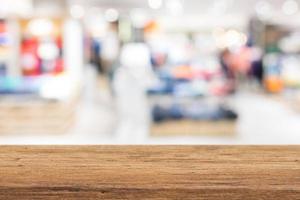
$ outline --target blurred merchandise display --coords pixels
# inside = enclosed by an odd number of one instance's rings
[[[8,29],[8,22],[4,19],[0,19],[0,76],[5,76],[8,72],[9,62],[10,54],[12,50],[11,43],[11,38]]]
[[[298,33],[293,31],[293,28],[289,28],[284,26],[266,26],[266,38],[264,62],[265,78],[265,86],[267,90],[272,93],[279,93],[283,92],[288,89],[293,88],[299,88],[300,84],[300,77],[296,74],[299,74],[300,68],[299,54],[300,52],[300,38],[298,35]]]
[[[228,52],[224,57],[219,58],[217,45],[213,35],[208,35],[204,32],[191,33],[178,30],[175,34],[166,32],[165,35],[147,32],[146,40],[151,48],[152,56],[151,61],[153,65],[153,70],[157,77],[156,83],[147,90],[152,107],[152,114],[153,124],[151,129],[153,135],[158,135],[165,132],[162,124],[169,124],[169,133],[172,129],[173,134],[177,134],[178,130],[185,131],[171,126],[172,122],[185,123],[186,130],[194,130],[189,134],[193,135],[197,129],[201,135],[201,126],[205,123],[209,123],[215,121],[228,123],[231,128],[229,134],[235,132],[233,126],[238,117],[237,113],[224,104],[225,99],[235,91],[234,76],[230,77],[230,72],[226,73],[226,69],[243,73],[249,69],[244,69],[246,62],[249,66],[248,55],[242,46],[235,46],[237,50]],[[204,99],[213,98],[220,99],[214,103],[209,104],[201,103]],[[211,129],[206,129],[207,133],[212,133],[220,127],[214,126],[205,126]],[[232,31],[228,33],[234,33],[233,36],[239,38],[241,33]],[[221,59],[226,59],[225,63],[221,63]],[[164,100],[167,97],[169,99],[166,103]],[[182,103],[187,100],[190,103]],[[205,41],[200,39],[205,37]]]
[[[284,86],[281,78],[281,71],[280,58],[280,54],[274,53],[270,53],[266,55],[265,55],[264,59],[265,71],[265,86],[267,90],[268,91],[274,93],[278,93],[282,91]]]
[[[62,20],[45,19],[41,19],[21,20],[20,24],[21,28],[22,41],[21,42],[21,63],[22,71],[25,76],[32,76],[52,73],[53,74],[64,72],[63,50],[62,28]]]
[[[171,107],[165,107],[157,105],[153,107],[153,118],[155,122],[160,122],[172,120],[181,120],[183,119],[207,121],[236,120],[238,116],[235,112],[221,105],[219,106],[202,104],[200,103],[194,103],[189,105],[175,104],[169,106]]]
[[[4,19],[0,19],[0,105],[1,109],[0,114],[1,119],[0,128],[0,133],[10,133],[14,134],[23,133],[63,133],[67,131],[73,123],[77,106],[77,100],[80,87],[80,80],[70,73],[70,67],[68,70],[66,63],[69,63],[65,54],[66,42],[64,36],[66,29],[66,20],[63,18],[39,17],[26,18],[18,17]],[[68,46],[69,49],[73,47]]]
[[[78,88],[78,78],[72,76],[72,73],[68,72],[74,67],[72,66],[67,67],[66,63],[71,63],[66,59],[70,59],[65,54],[65,48],[73,48],[65,45],[68,44],[63,38],[67,28],[66,26],[67,22],[62,18],[36,17],[31,19],[15,18],[0,21],[0,62],[1,68],[0,79],[1,81],[0,90],[2,94],[30,94],[45,98],[49,96],[60,101],[62,96],[57,93],[57,95],[45,95],[44,88],[51,83],[53,85],[59,84],[61,79],[73,81],[73,87],[67,87],[61,86],[62,88],[69,89],[63,92],[66,94],[73,93],[68,90],[74,90],[70,88]],[[15,60],[13,66],[11,60]]]
[[[13,94],[17,95],[28,94],[38,94],[39,92],[40,87],[42,83],[42,79],[40,78],[34,78],[28,77],[28,78],[0,77],[0,94]]]
[[[299,88],[300,86],[300,75],[299,77],[300,71],[300,56],[296,54],[289,54],[291,55],[287,55],[282,58],[282,78],[284,83],[287,87],[294,88]]]

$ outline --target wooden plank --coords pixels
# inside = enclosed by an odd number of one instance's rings
[[[300,146],[158,146],[1,146],[0,151],[0,199],[142,199],[245,199],[300,199]]]

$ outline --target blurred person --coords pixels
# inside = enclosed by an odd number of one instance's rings
[[[120,46],[120,41],[118,35],[118,26],[117,22],[110,24],[109,29],[106,35],[103,40],[101,52],[102,65],[104,73],[107,74],[108,74],[113,66],[116,62],[119,56]]]
[[[223,71],[226,77],[226,78],[230,79],[234,79],[234,73],[231,69],[230,64],[230,51],[227,49],[225,49],[221,51],[220,56],[220,61],[222,68]]]
[[[222,66],[224,73],[229,81],[233,84],[236,89],[238,82],[248,80],[250,74],[251,68],[251,49],[247,47],[243,47],[235,51],[231,51],[228,49],[223,50],[220,55],[220,62]]]
[[[103,74],[104,72],[103,66],[101,60],[102,45],[100,40],[97,38],[92,38],[91,41],[91,63],[95,65],[99,74]]]
[[[114,76],[113,85],[119,119],[119,123],[116,131],[117,137],[120,142],[131,143],[138,143],[143,141],[147,137],[150,124],[150,112],[147,97],[146,90],[151,83],[151,80],[153,72],[151,68],[151,64],[150,51],[147,45],[143,43],[133,43],[124,45],[121,49],[120,60],[120,67],[116,71]]]
[[[260,84],[263,84],[264,73],[263,66],[263,53],[261,49],[256,47],[254,47],[253,49],[252,47],[251,66],[251,77]]]
[[[220,56],[220,61],[222,68],[223,72],[225,76],[228,81],[228,85],[232,85],[230,86],[234,89],[231,90],[235,90],[236,86],[236,78],[235,73],[232,67],[231,66],[231,51],[230,53],[229,49],[225,49],[221,51]]]

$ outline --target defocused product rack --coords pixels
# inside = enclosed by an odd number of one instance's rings
[[[68,57],[74,55],[74,52],[66,52],[66,49],[73,49],[70,44],[64,36],[67,31],[67,19],[58,17],[38,17],[34,16],[29,18],[11,17],[0,19],[0,119],[0,133],[4,134],[17,133],[62,133],[67,131],[71,126],[74,120],[80,86],[80,80],[78,76],[74,75],[72,67],[69,64]]]
[[[268,92],[275,94],[272,96],[281,102],[288,105],[294,110],[299,111],[300,95],[299,89],[300,83],[300,40],[299,27],[297,26],[278,24],[270,24],[265,26],[265,33],[263,34],[265,39],[264,47],[265,53],[263,61],[264,65],[265,76],[264,81],[264,85]]]
[[[150,30],[148,41],[152,52],[152,63],[158,80],[156,84],[148,90],[150,101],[152,108],[152,117],[153,121],[150,132],[154,136],[197,136],[201,135],[212,136],[231,136],[235,134],[237,115],[234,110],[230,107],[227,101],[234,89],[233,85],[226,78],[223,73],[220,63],[215,42],[210,30],[199,31],[191,30],[174,30],[172,31],[166,31],[165,35],[152,35]],[[152,23],[151,27],[156,27]]]

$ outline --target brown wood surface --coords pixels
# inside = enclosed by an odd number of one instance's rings
[[[232,199],[282,199],[287,200],[300,199],[300,146],[268,146],[264,147],[254,146],[29,146],[25,147],[19,146],[1,146],[0,151],[0,199],[110,199]]]

